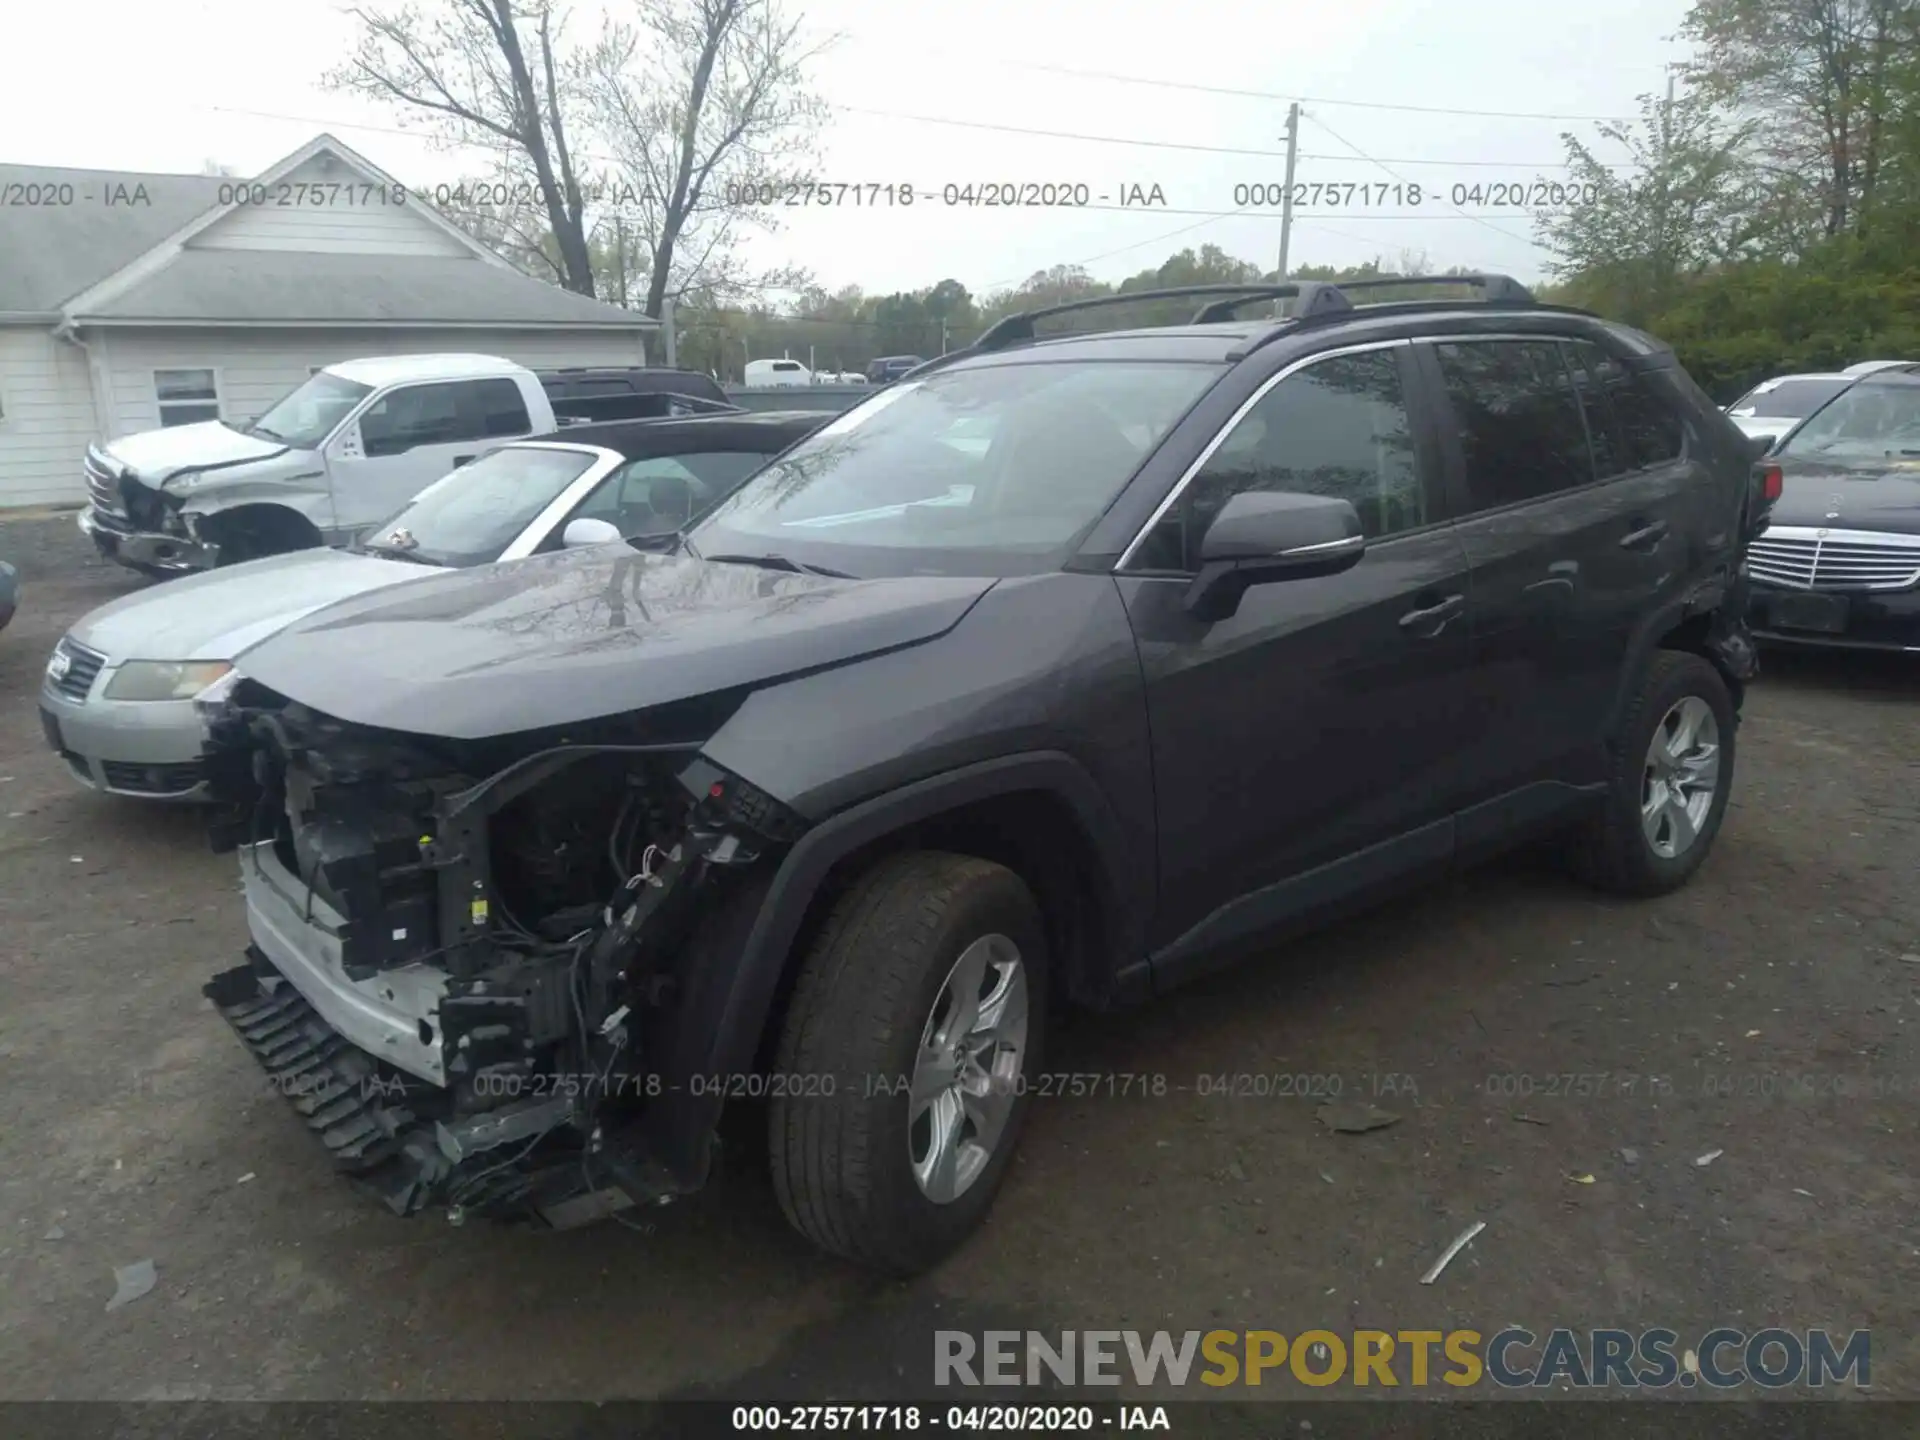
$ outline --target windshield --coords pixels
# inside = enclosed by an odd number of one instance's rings
[[[1745,417],[1799,419],[1811,414],[1852,384],[1852,378],[1839,379],[1810,379],[1769,382],[1756,388],[1729,407],[1730,415]]]
[[[1905,384],[1866,384],[1854,385],[1805,422],[1780,452],[1783,456],[1835,460],[1876,460],[1896,456],[1920,455],[1920,386]]]
[[[892,387],[859,404],[751,479],[693,532],[701,554],[775,554],[863,576],[892,573],[1013,574],[1052,568],[1069,544],[1094,522],[1165,434],[1223,371],[1219,366],[1188,363],[1082,361],[1016,364],[942,372]]]
[[[420,561],[445,566],[466,566],[491,563],[575,480],[603,457],[584,451],[509,446],[494,451],[434,482],[363,540],[362,549],[394,551]]]
[[[371,393],[372,387],[323,371],[316,374],[278,401],[248,427],[250,433],[298,448],[315,449],[360,401]]]

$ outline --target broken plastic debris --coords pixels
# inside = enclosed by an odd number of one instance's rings
[[[1920,953],[1905,952],[1901,954],[1899,958],[1902,962],[1910,964],[1920,965]]]
[[[1619,1152],[1620,1157],[1626,1164],[1631,1165],[1637,1164],[1639,1157],[1637,1150],[1629,1147],[1622,1147]]]
[[[1725,1152],[1721,1149],[1715,1149],[1696,1158],[1693,1163],[1697,1167],[1704,1167],[1710,1164]]]
[[[1326,1183],[1330,1185],[1335,1183],[1334,1177],[1326,1171],[1321,1171],[1319,1174],[1321,1179]]]
[[[133,1264],[115,1269],[116,1291],[105,1307],[107,1312],[112,1312],[149,1293],[157,1282],[157,1273],[152,1259],[144,1259]]]
[[[1809,1198],[1815,1198],[1812,1192],[1795,1186],[1793,1193]]]
[[[1700,1373],[1697,1353],[1691,1349],[1686,1349],[1682,1359],[1683,1367],[1688,1373],[1696,1376]]]
[[[1361,1101],[1330,1102],[1320,1107],[1316,1113],[1321,1122],[1337,1133],[1364,1133],[1396,1124],[1401,1117]]]
[[[1757,1029],[1752,1029],[1744,1033],[1746,1038],[1755,1038],[1761,1035],[1761,1031]]]
[[[1433,1284],[1448,1265],[1478,1234],[1486,1228],[1486,1221],[1476,1221],[1459,1235],[1423,1277],[1420,1283],[1427,1285]]]
[[[1596,1183],[1596,1177],[1590,1173],[1570,1173],[1565,1177],[1574,1183],[1585,1185],[1592,1185]]]
[[[256,1179],[255,1172],[248,1172],[237,1178],[235,1184],[244,1184]]]
[[[84,863],[83,857],[76,855],[70,857],[70,863]]]
[[[44,1241],[56,1241],[65,1237],[65,1232],[62,1226],[55,1224],[42,1236]]]

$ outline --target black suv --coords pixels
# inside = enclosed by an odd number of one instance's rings
[[[875,359],[869,363],[866,372],[868,382],[874,384],[889,384],[903,377],[926,362],[919,356],[889,356]]]
[[[205,989],[335,1158],[405,1214],[430,1204],[564,1225],[693,1192],[707,1178],[727,1102],[762,1126],[778,1197],[795,1226],[828,1251],[901,1273],[931,1264],[978,1222],[1007,1170],[1053,1008],[1146,1000],[1262,942],[1533,836],[1562,836],[1577,873],[1613,891],[1652,896],[1683,884],[1707,855],[1728,804],[1741,695],[1755,665],[1743,624],[1742,558],[1767,509],[1744,439],[1653,339],[1481,276],[1475,300],[1354,305],[1347,286],[1212,287],[1118,298],[1204,301],[1189,325],[1041,338],[1025,313],[802,440],[684,533],[437,576],[332,606],[257,646],[204,701],[213,783],[230,805],[216,842],[240,847],[252,948]],[[1234,319],[1250,301],[1293,299],[1291,318]]]

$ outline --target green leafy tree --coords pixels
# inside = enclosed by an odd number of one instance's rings
[[[1624,167],[1603,163],[1588,144],[1570,133],[1563,136],[1570,185],[1582,203],[1536,214],[1536,237],[1552,256],[1549,269],[1579,300],[1641,325],[1675,300],[1683,280],[1740,254],[1755,242],[1757,188],[1747,154],[1750,126],[1733,122],[1709,93],[1690,89],[1668,103],[1642,95],[1638,124],[1602,123],[1598,128],[1599,139],[1624,149],[1630,159]]]
[[[1776,202],[1815,219],[1820,234],[1834,238],[1867,223],[1889,171],[1902,168],[1897,157],[1909,140],[1917,98],[1916,66],[1920,64],[1920,0],[1695,0],[1680,33],[1697,47],[1689,76],[1712,99],[1756,120]]]

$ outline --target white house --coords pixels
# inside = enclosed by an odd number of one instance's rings
[[[489,353],[533,367],[643,364],[646,337],[658,324],[644,316],[531,279],[469,237],[344,143],[324,134],[250,181],[198,175],[161,175],[0,165],[0,507],[83,501],[82,457],[90,441],[172,424],[253,417],[324,364],[364,356],[447,351]]]

